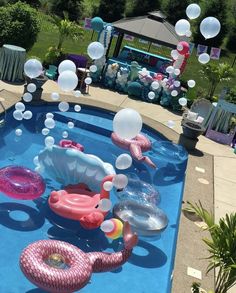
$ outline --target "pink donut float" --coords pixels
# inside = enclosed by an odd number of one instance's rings
[[[31,200],[37,198],[43,194],[45,190],[45,184],[42,177],[36,172],[30,169],[24,167],[16,166],[8,166],[0,169],[0,192],[4,193],[11,198],[27,200]]]
[[[78,143],[71,140],[67,140],[63,139],[65,140],[61,140],[59,143],[60,146],[64,148],[71,148],[76,149],[83,152],[84,150],[84,146]]]
[[[145,136],[142,134],[138,134],[135,138],[131,139],[123,139],[113,132],[111,136],[112,142],[119,147],[126,150],[129,150],[131,155],[134,159],[138,161],[142,161],[146,163],[153,168],[156,168],[156,165],[152,162],[150,158],[146,156],[143,156],[142,152],[143,152],[147,151],[151,149],[151,143],[149,139]]]
[[[125,263],[131,255],[133,247],[137,244],[138,238],[136,234],[131,231],[129,223],[125,222],[123,230],[124,244],[124,249],[121,251],[113,253],[93,252],[86,253],[71,244],[65,242],[54,240],[41,240],[31,244],[22,252],[20,259],[20,266],[22,271],[29,280],[37,286],[51,293],[71,293],[81,289],[88,283],[93,272],[104,272],[116,269]]]

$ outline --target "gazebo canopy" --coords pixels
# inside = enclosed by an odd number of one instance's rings
[[[173,25],[166,21],[166,16],[160,11],[149,12],[146,16],[127,18],[125,18],[115,22],[111,25],[121,34],[128,34],[133,36],[138,37],[153,43],[157,43],[161,45],[173,48],[176,48],[176,46],[179,42],[184,40],[187,41],[187,37],[181,37],[176,34],[175,29]]]

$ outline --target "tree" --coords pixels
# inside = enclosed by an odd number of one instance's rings
[[[70,21],[78,21],[82,13],[81,2],[81,0],[52,0],[51,3],[51,12],[62,18],[64,17],[64,12],[66,12]]]
[[[163,2],[163,10],[167,17],[167,19],[171,24],[175,25],[175,23],[179,20],[183,18],[187,18],[186,13],[186,9],[190,1],[191,0],[180,0],[182,1],[176,0],[168,0]]]
[[[98,9],[98,16],[102,18],[104,21],[109,22],[113,22],[123,18],[126,4],[126,0],[112,0],[114,1],[101,0],[100,5]]]
[[[127,15],[128,16],[138,16],[145,15],[149,12],[157,10],[160,10],[160,1],[158,0],[136,0],[135,2],[134,0],[132,5],[131,10]]]
[[[9,5],[10,4],[14,4],[20,1],[23,2],[24,2],[35,8],[39,8],[40,6],[40,0],[8,0]]]
[[[229,81],[233,76],[233,70],[229,64],[227,63],[222,63],[218,64],[214,63],[212,64],[208,64],[202,67],[204,68],[200,71],[200,72],[204,78],[208,80],[210,84],[209,90],[208,93],[208,97],[210,100],[211,102],[213,99],[214,93],[216,89],[217,85],[223,81]]]
[[[28,50],[33,46],[37,39],[37,36],[40,30],[40,26],[37,11],[33,8],[26,4],[21,2],[12,5],[8,5],[0,8],[0,28],[1,26],[0,35],[0,45],[9,44],[21,46]]]
[[[230,30],[227,38],[227,42],[226,45],[227,49],[234,53],[236,53],[236,21],[235,17],[236,13],[236,3],[232,3],[230,8],[231,14],[231,21],[229,21],[229,25],[231,29]]]
[[[202,44],[212,47],[210,46],[216,47],[220,47],[227,33],[227,29],[228,25],[227,20],[227,3],[224,2],[226,1],[218,0],[207,0],[205,8],[200,18],[195,21],[196,25],[197,25],[198,29],[196,29],[193,35],[194,38],[194,42],[198,44]],[[220,32],[216,37],[209,39],[205,40],[205,38],[201,35],[199,27],[201,22],[204,18],[209,17],[209,16],[213,16],[217,18],[220,22],[221,24],[221,28]]]

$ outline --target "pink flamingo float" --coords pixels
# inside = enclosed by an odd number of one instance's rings
[[[153,168],[156,168],[156,165],[152,162],[150,158],[146,156],[143,156],[142,152],[143,152],[147,151],[151,149],[151,143],[149,139],[145,136],[142,134],[138,134],[135,138],[131,139],[123,139],[118,136],[114,131],[111,136],[112,142],[119,147],[126,150],[129,150],[132,157],[139,162],[142,161],[146,163]]]
[[[92,252],[86,253],[75,246],[65,242],[54,240],[41,240],[31,244],[25,248],[20,257],[20,266],[22,271],[29,280],[37,286],[51,293],[71,293],[81,289],[86,285],[87,285],[93,272],[106,272],[117,268],[125,263],[131,255],[133,247],[137,244],[138,240],[137,235],[132,233],[130,226],[127,221],[123,227],[124,248],[122,251],[114,253]]]
[[[103,188],[103,184],[107,181],[112,181],[114,175],[108,175],[102,180],[101,185],[101,189],[100,193],[92,192],[86,184],[82,183],[75,185],[69,185],[63,190],[56,191],[52,191],[49,198],[49,205],[52,210],[57,214],[63,217],[79,221],[82,226],[87,229],[94,229],[99,227],[103,221],[108,212],[102,211],[99,207],[99,202],[103,199],[109,199],[110,195],[108,191]]]

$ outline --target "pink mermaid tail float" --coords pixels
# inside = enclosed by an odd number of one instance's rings
[[[60,141],[59,144],[61,147],[66,148],[71,148],[76,149],[83,152],[84,150],[84,146],[74,141],[70,140],[68,140],[64,139]]]
[[[131,231],[129,223],[125,222],[123,230],[124,244],[124,248],[121,252],[112,253],[94,252],[86,253],[75,246],[65,242],[54,240],[40,240],[29,245],[22,253],[20,259],[20,266],[22,271],[27,278],[38,287],[51,293],[71,293],[81,289],[88,283],[93,272],[104,272],[116,269],[125,263],[131,255],[133,247],[137,244],[138,238],[136,234]],[[54,258],[61,261],[56,263],[49,261]]]
[[[105,199],[109,199],[110,195],[108,191],[104,190],[103,186],[104,182],[113,180],[114,175],[108,175],[102,180],[101,185],[101,190],[99,194],[90,190],[86,184],[81,183],[77,185],[68,185],[65,190],[55,191],[51,192],[49,199],[49,205],[52,210],[57,214],[63,217],[79,221],[82,226],[87,229],[94,229],[99,227],[103,221],[108,212],[100,211],[99,204],[100,200]]]
[[[114,131],[111,136],[112,142],[119,147],[126,150],[129,150],[131,155],[134,159],[138,161],[142,161],[146,163],[153,168],[156,168],[156,165],[152,162],[150,158],[146,156],[143,156],[142,152],[143,152],[147,151],[151,149],[151,143],[149,139],[145,136],[142,134],[138,134],[135,138],[131,139],[123,139],[118,136]]]

